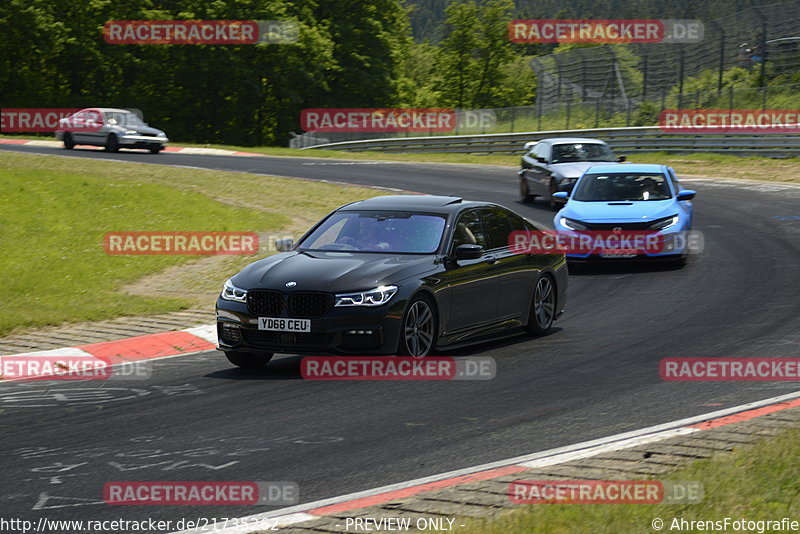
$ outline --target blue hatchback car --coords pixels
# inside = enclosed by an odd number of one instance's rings
[[[595,165],[586,170],[570,192],[557,192],[552,196],[568,202],[555,216],[554,225],[557,232],[563,235],[574,235],[599,233],[608,235],[639,232],[659,242],[662,246],[624,251],[616,250],[606,253],[602,250],[582,248],[568,251],[567,258],[573,261],[602,259],[641,258],[674,259],[681,263],[686,261],[689,250],[689,232],[692,228],[693,214],[692,200],[696,194],[694,190],[683,189],[671,167],[655,164]]]

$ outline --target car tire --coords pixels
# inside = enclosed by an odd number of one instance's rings
[[[119,145],[118,140],[116,135],[111,134],[106,138],[105,150],[111,153],[115,153],[119,151]]]
[[[157,154],[164,148],[159,146],[160,147],[153,147],[149,148],[149,151],[153,154]]]
[[[438,330],[438,323],[436,309],[432,299],[425,295],[418,295],[410,301],[403,316],[398,351],[399,355],[421,358],[430,355],[435,350]]]
[[[544,335],[550,331],[555,318],[557,301],[557,289],[553,278],[548,274],[543,274],[539,279],[535,287],[531,305],[527,327],[528,334],[539,336]]]
[[[548,190],[548,199],[550,208],[555,211],[559,210],[562,206],[562,204],[554,199],[552,195],[558,191],[555,184],[555,181],[551,179],[549,183]]]
[[[274,353],[264,352],[238,352],[226,351],[225,354],[227,358],[232,364],[245,369],[260,369],[266,366],[273,357]]]
[[[68,150],[72,150],[74,148],[75,144],[70,133],[65,133],[63,137],[63,139],[64,149]]]
[[[670,260],[671,265],[676,268],[682,268],[686,266],[690,257],[687,253],[683,253]]]
[[[528,203],[533,201],[536,195],[531,195],[529,192],[527,179],[524,175],[520,175],[520,179],[519,186],[520,190],[519,192],[520,200],[524,203]]]

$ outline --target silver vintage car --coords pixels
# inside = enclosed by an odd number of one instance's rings
[[[128,110],[111,108],[88,108],[79,111],[68,117],[59,120],[59,128],[55,132],[56,138],[63,141],[65,149],[71,149],[78,145],[85,145],[102,146],[109,152],[116,152],[121,148],[133,148],[146,149],[155,154],[164,149],[168,140],[164,132],[148,125],[134,113]]]

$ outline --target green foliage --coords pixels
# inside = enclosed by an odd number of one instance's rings
[[[513,58],[513,45],[508,38],[507,27],[513,7],[512,0],[491,0],[481,4],[474,0],[459,0],[446,7],[448,34],[437,49],[436,68],[438,76],[434,86],[441,96],[441,104],[458,108],[473,108],[496,107],[508,92],[508,88],[503,87],[508,78],[504,68]]]
[[[0,5],[0,91],[3,107],[66,107],[109,106],[142,108],[148,121],[166,131],[171,138],[199,142],[225,142],[245,145],[284,144],[289,132],[298,129],[300,110],[309,107],[380,107],[398,105],[406,51],[410,41],[406,10],[398,0],[337,0],[293,2],[286,0],[248,0],[207,2],[203,0],[176,2],[88,0],[75,3],[56,0],[8,0]],[[222,45],[130,45],[108,44],[102,39],[102,26],[110,20],[174,20],[280,20],[297,22],[300,29],[299,41],[291,44]]]
[[[75,3],[58,0],[7,0],[0,4],[0,89],[2,107],[68,107],[109,106],[142,109],[148,122],[166,131],[171,139],[181,142],[220,143],[248,146],[285,145],[291,132],[298,132],[300,112],[306,108],[432,107],[487,108],[530,106],[536,102],[537,77],[529,65],[531,56],[575,50],[589,59],[603,53],[614,53],[624,87],[634,95],[643,81],[632,48],[626,45],[546,44],[514,44],[508,38],[507,23],[514,18],[696,18],[708,20],[746,8],[748,2],[715,0],[705,4],[687,0],[666,3],[653,0],[570,0],[443,0],[187,0],[177,1],[87,0]],[[296,44],[222,45],[114,45],[105,43],[100,30],[108,20],[282,20],[295,22],[301,30]],[[798,64],[791,52],[769,58],[762,81],[760,67],[735,67],[723,72],[723,92],[718,92],[718,72],[712,68],[684,80],[683,93],[678,103],[676,86],[665,96],[672,104],[726,107],[731,104],[727,89],[737,88],[736,107],[757,107],[764,104],[764,92],[742,90],[767,83],[769,105],[797,108],[797,96],[780,85],[800,83],[800,75],[790,66]],[[621,115],[613,110],[573,103],[568,125],[652,124],[656,115],[651,103]],[[498,127],[519,128],[531,126],[524,115],[513,114],[511,119],[498,117]],[[543,118],[542,127],[568,123],[564,112],[557,117]],[[622,97],[614,72],[612,98]]]

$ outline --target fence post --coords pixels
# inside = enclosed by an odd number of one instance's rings
[[[723,82],[724,64],[726,40],[726,35],[723,27],[717,20],[711,21],[711,22],[717,29],[720,33],[719,55],[718,64],[718,93],[722,92]]]
[[[566,101],[566,117],[565,130],[569,129],[570,116],[571,108],[571,99]]]
[[[729,96],[729,123],[730,125],[730,120],[732,116],[734,107],[734,91],[735,91],[733,86],[730,87]]]
[[[761,21],[761,31],[756,40],[756,46],[759,51],[761,59],[760,72],[759,76],[760,80],[760,86],[766,86],[766,79],[765,70],[767,59],[767,35],[768,31],[767,23],[767,19],[759,9],[754,7],[754,9]]]
[[[509,133],[514,133],[515,117],[516,113],[516,107],[512,107],[511,110],[511,115],[510,128]]]
[[[595,128],[599,128],[600,103],[600,98],[596,98],[595,101]]]
[[[685,57],[683,45],[679,45],[679,83],[678,108],[681,109],[683,108],[683,87],[684,83],[685,61]]]
[[[643,72],[642,93],[642,101],[646,100],[648,81],[648,70],[649,56],[645,53],[643,56],[643,63],[642,68]]]
[[[537,94],[537,131],[541,131],[541,127],[542,107],[543,103],[539,98]],[[538,93],[538,89],[537,87],[537,91]]]
[[[559,102],[561,98],[562,86],[562,66],[560,61],[558,57],[559,54],[553,54],[553,58],[556,65],[557,71],[558,80],[557,87],[557,99]]]
[[[574,49],[574,51],[581,61],[581,101],[585,100],[586,96],[586,86],[587,82],[586,71],[587,60],[582,50],[580,49]]]

